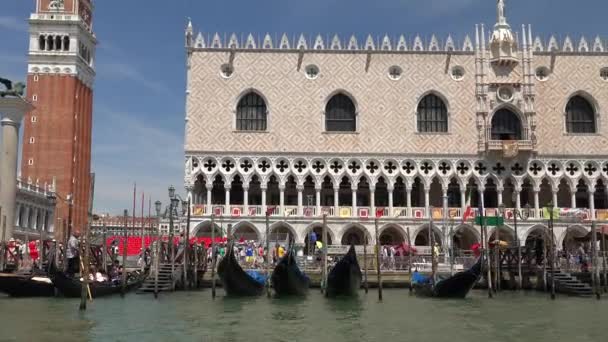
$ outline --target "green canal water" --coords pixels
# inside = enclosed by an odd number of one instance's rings
[[[541,293],[502,293],[490,301],[484,291],[476,291],[466,300],[433,300],[410,297],[407,290],[384,290],[384,302],[379,302],[375,289],[366,295],[362,291],[358,299],[329,300],[313,289],[306,299],[269,299],[265,297],[250,299],[225,298],[220,289],[216,299],[212,301],[210,289],[199,292],[163,294],[155,301],[151,295],[129,295],[125,298],[116,297],[96,299],[85,313],[78,312],[78,300],[56,299],[14,299],[0,296],[0,341],[196,341],[250,341],[254,342],[295,341],[356,341],[491,342],[562,341],[593,342],[608,341],[608,299],[601,300],[560,297],[554,302]]]

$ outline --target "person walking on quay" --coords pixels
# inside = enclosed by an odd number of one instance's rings
[[[79,260],[80,262],[79,253],[79,243],[78,239],[80,235],[80,231],[74,231],[70,237],[68,241],[66,252],[66,257],[68,262],[68,266],[67,271],[68,276],[72,277],[79,272]]]

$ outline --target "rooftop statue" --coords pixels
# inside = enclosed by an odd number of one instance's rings
[[[0,97],[4,98],[5,97],[9,96],[10,97],[22,97],[24,93],[25,88],[25,84],[21,82],[14,83],[8,79],[0,78],[0,84],[4,85],[6,89],[4,90],[0,90]]]
[[[506,22],[505,9],[505,5],[504,0],[498,0],[497,9],[497,13],[498,23],[501,24],[505,24]]]

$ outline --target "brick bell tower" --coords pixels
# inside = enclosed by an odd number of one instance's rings
[[[72,229],[82,231],[86,228],[91,188],[91,145],[92,123],[93,85],[95,76],[94,61],[97,41],[92,29],[92,19],[93,7],[92,0],[35,0],[36,10],[30,17],[29,23],[30,27],[29,58],[27,84],[27,97],[36,108],[25,116],[24,122],[21,173],[24,180],[30,179],[41,186],[56,182],[57,206],[54,222],[56,239],[64,239],[68,225],[69,207],[66,200],[73,198]]]

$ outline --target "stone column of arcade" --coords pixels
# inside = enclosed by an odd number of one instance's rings
[[[0,112],[1,120],[2,140],[0,160],[0,205],[2,208],[2,213],[6,218],[6,229],[5,236],[7,240],[13,236],[16,199],[16,187],[19,133],[19,128],[22,120],[25,113],[34,107],[21,97],[5,97],[0,99]]]

